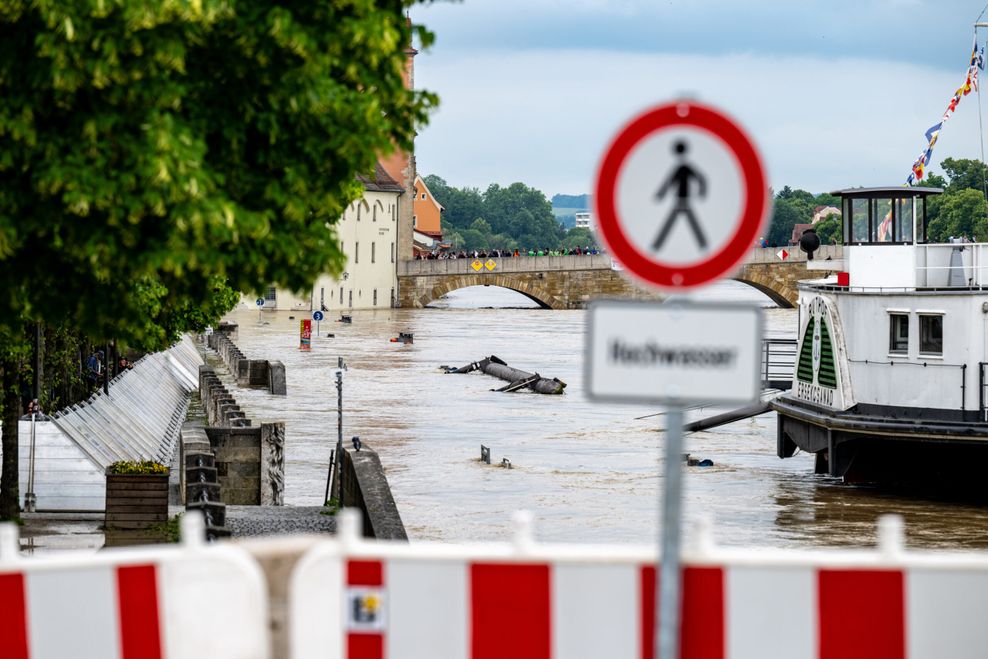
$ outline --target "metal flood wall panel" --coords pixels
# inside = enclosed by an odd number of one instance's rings
[[[105,507],[105,479],[102,470],[98,469],[75,442],[52,422],[36,422],[34,489],[39,510],[71,510],[102,511]],[[20,420],[19,425],[19,487],[21,506],[28,489],[28,475],[30,456],[30,421]]]
[[[59,411],[50,422],[36,423],[35,486],[38,510],[87,510],[102,511],[105,507],[105,467],[118,460],[155,460],[169,465],[188,403],[188,394],[196,388],[198,367],[203,361],[191,337],[186,336],[167,351],[148,355],[136,362],[134,368],[123,373],[110,382],[108,396],[101,392],[84,402]],[[30,421],[21,421],[19,425],[19,481],[21,497],[27,492],[30,449]]]

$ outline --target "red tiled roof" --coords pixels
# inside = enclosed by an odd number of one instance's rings
[[[358,174],[357,179],[364,184],[366,190],[370,191],[387,192],[404,192],[404,188],[390,176],[384,169],[380,162],[375,163],[375,169],[373,178],[366,177]]]

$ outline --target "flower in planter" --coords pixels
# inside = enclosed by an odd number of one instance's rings
[[[157,462],[147,460],[142,461],[118,461],[110,465],[109,469],[109,473],[114,474],[137,474],[141,475],[158,474],[168,474],[168,467]]]

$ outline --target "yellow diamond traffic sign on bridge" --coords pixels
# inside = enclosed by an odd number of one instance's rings
[[[484,263],[485,267],[488,271],[491,271],[495,269],[497,264],[492,260],[488,259],[485,264]]]
[[[474,270],[478,272],[483,269],[484,266],[482,262],[478,259],[479,260],[474,260],[471,265],[471,266]]]

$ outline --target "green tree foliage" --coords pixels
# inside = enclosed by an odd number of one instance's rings
[[[552,213],[552,207],[543,193],[522,183],[514,183],[506,187],[493,183],[482,193],[474,188],[455,188],[438,176],[430,175],[424,179],[434,196],[445,208],[442,217],[445,239],[457,249],[526,249],[530,247],[558,249],[567,233]]]
[[[918,186],[944,188],[944,194],[927,197],[927,239],[931,242],[944,242],[952,236],[976,236],[980,240],[988,240],[988,231],[983,230],[988,221],[988,208],[985,203],[983,177],[988,170],[979,160],[945,158],[941,163],[946,177],[931,173],[922,181],[917,183]],[[981,202],[976,201],[980,196]]]
[[[843,240],[842,227],[842,219],[840,215],[835,214],[831,214],[820,220],[814,227],[817,234],[822,244],[841,244]]]
[[[562,243],[562,247],[568,250],[597,246],[597,242],[592,230],[585,228],[571,228],[567,233]]]
[[[788,245],[795,224],[809,222],[810,218],[809,214],[805,212],[805,203],[795,199],[782,197],[776,197],[766,239],[770,245]]]
[[[217,276],[237,290],[257,290],[271,282],[300,291],[322,271],[340,272],[344,260],[330,227],[361,191],[354,175],[371,171],[378,155],[396,145],[407,148],[435,99],[431,94],[406,90],[402,76],[410,35],[400,0],[378,3],[348,1],[231,3],[225,0],[97,3],[81,0],[45,4],[14,0],[0,8],[0,289],[0,321],[64,314],[90,335],[140,340],[146,327],[132,322],[145,312],[146,295],[132,295],[133,283],[154,281],[165,289],[174,309],[210,304]]]
[[[947,242],[950,237],[976,237],[980,240],[988,240],[988,203],[981,191],[968,188],[945,195],[942,200],[937,218],[928,224],[927,239],[931,242]]]
[[[945,158],[940,164],[949,180],[949,189],[951,193],[969,189],[984,191],[985,178],[988,174],[988,168],[978,160]],[[924,185],[931,186],[933,177],[929,177]]]
[[[405,89],[403,74],[412,31],[403,12],[414,0],[384,0],[380,2],[263,0],[235,3],[224,0],[119,2],[9,0],[0,4],[0,291],[0,337],[5,338],[0,367],[7,384],[23,346],[22,324],[39,318],[66,318],[86,336],[149,346],[198,321],[228,297],[226,289],[256,291],[271,283],[301,291],[322,272],[340,273],[344,261],[332,226],[361,191],[354,175],[371,172],[380,153],[408,146],[436,100],[433,94]],[[0,498],[0,519],[16,514],[16,447],[5,451]],[[4,437],[16,436],[16,413],[5,395]],[[431,33],[415,27],[423,46],[431,43]]]

